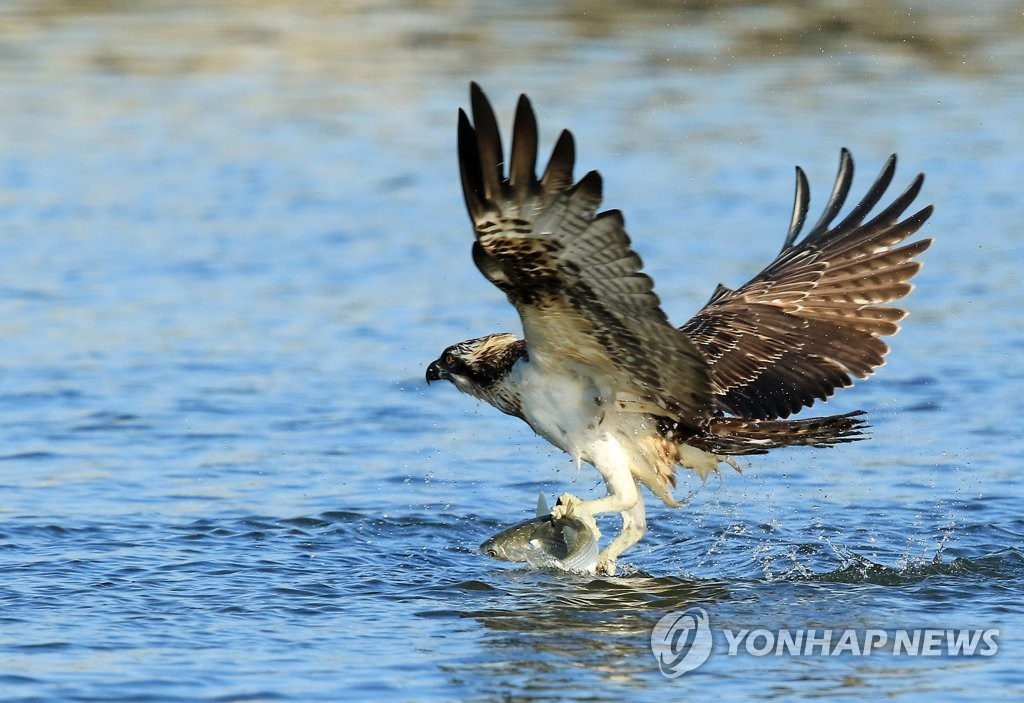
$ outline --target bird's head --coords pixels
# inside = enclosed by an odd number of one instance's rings
[[[526,355],[525,341],[509,333],[498,333],[483,337],[464,341],[447,347],[439,358],[429,364],[426,371],[426,382],[448,380],[454,384],[460,391],[486,399],[484,394],[497,382],[506,376],[514,363],[519,359]]]

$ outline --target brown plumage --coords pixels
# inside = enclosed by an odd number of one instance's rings
[[[895,334],[906,311],[886,304],[904,297],[913,288],[908,282],[921,266],[913,259],[929,247],[931,239],[896,246],[919,229],[933,211],[930,205],[900,220],[922,187],[923,175],[919,175],[898,199],[869,221],[864,220],[888,187],[895,173],[896,155],[891,155],[877,180],[860,202],[839,224],[829,227],[846,200],[853,174],[853,161],[844,148],[834,190],[822,217],[801,241],[796,242],[808,209],[809,193],[804,172],[797,167],[797,188],[792,225],[781,253],[768,267],[736,291],[720,286],[706,306],[680,328],[698,345],[709,365],[716,408],[746,418],[783,418],[853,383],[853,377],[864,379],[880,364],[889,348],[879,337]]]
[[[695,431],[711,414],[710,378],[707,363],[691,339],[671,326],[653,290],[653,281],[641,271],[641,259],[631,248],[619,210],[596,213],[602,198],[602,179],[592,170],[573,186],[574,142],[570,133],[563,130],[541,179],[536,179],[537,124],[527,97],[520,97],[516,114],[508,179],[503,177],[504,157],[494,112],[481,90],[473,83],[471,100],[475,129],[464,112],[459,112],[459,156],[465,201],[476,235],[472,257],[482,273],[506,294],[521,316],[531,358],[541,365],[574,362],[615,371],[635,393],[624,392],[627,401],[642,400]]]
[[[726,417],[716,417],[711,419],[703,432],[689,439],[687,443],[711,454],[731,456],[763,454],[772,449],[799,445],[824,448],[862,438],[866,426],[862,420],[863,410],[845,414],[797,420],[766,420]]]
[[[526,421],[539,435],[601,471],[609,496],[588,502],[566,495],[557,509],[587,516],[603,512],[620,512],[624,529],[602,553],[601,568],[612,573],[616,557],[644,534],[646,516],[637,486],[642,483],[669,506],[677,505],[671,494],[676,464],[692,469],[704,478],[732,456],[756,454],[791,445],[826,447],[863,438],[863,412],[795,420],[787,417],[868,375],[881,364],[889,348],[881,338],[895,333],[906,312],[891,305],[912,290],[909,281],[921,265],[915,260],[931,243],[926,239],[903,244],[931,215],[930,206],[905,217],[924,180],[920,174],[894,202],[870,217],[894,178],[896,157],[892,156],[864,197],[836,224],[852,184],[853,160],[844,148],[835,185],[820,218],[801,239],[809,203],[808,181],[799,167],[793,214],[781,253],[763,271],[735,290],[719,285],[705,307],[678,329],[669,322],[625,230],[623,215],[617,210],[600,211],[603,181],[595,170],[574,181],[575,146],[572,134],[563,130],[540,178],[536,174],[538,139],[536,119],[528,98],[519,97],[507,163],[494,112],[479,86],[471,84],[471,119],[460,109],[458,124],[459,163],[466,206],[474,229],[473,260],[484,276],[502,290],[520,314],[525,340],[504,332],[452,345],[427,368],[427,381],[448,379],[460,389]]]

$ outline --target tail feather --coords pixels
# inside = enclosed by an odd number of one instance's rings
[[[708,452],[719,455],[744,455],[763,454],[772,449],[788,446],[799,445],[818,447],[828,447],[838,444],[866,439],[864,431],[870,426],[860,417],[865,414],[862,410],[844,414],[797,420],[756,420],[728,417],[712,418],[703,433],[688,439],[687,443]]]

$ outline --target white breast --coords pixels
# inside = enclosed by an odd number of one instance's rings
[[[589,449],[599,438],[599,426],[604,416],[603,403],[600,390],[590,377],[569,369],[556,373],[541,369],[529,361],[523,360],[515,365],[512,372],[521,394],[521,407],[524,418],[535,432],[579,460],[592,461]]]

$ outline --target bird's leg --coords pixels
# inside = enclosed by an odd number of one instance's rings
[[[599,555],[596,571],[610,576],[615,574],[617,557],[641,540],[647,530],[645,507],[642,497],[638,492],[637,501],[632,507],[620,513],[623,523],[622,531],[615,538]]]
[[[623,529],[601,555],[597,569],[610,575],[614,573],[616,558],[641,538],[646,530],[645,513],[638,486],[629,469],[627,461],[617,461],[596,465],[606,482],[609,492],[604,498],[588,501],[584,501],[570,494],[564,494],[551,512],[555,520],[570,513],[592,525],[596,535],[600,535],[592,516],[602,513],[619,512],[623,518]],[[617,444],[608,446],[609,456],[620,457],[609,453],[613,450],[622,451]]]

